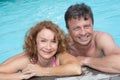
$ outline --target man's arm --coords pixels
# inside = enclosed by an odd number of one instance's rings
[[[89,57],[85,58],[83,65],[85,65],[100,71],[110,73],[120,73],[120,61],[119,63],[120,59],[120,55],[109,55],[111,56],[107,56],[103,58],[93,58]]]
[[[83,65],[85,65],[100,71],[110,73],[120,73],[120,61],[119,63],[120,59],[120,48],[118,48],[118,47],[114,42],[112,38],[109,34],[104,33],[100,35],[98,39],[97,37],[97,44],[100,49],[104,52],[105,56],[106,57],[100,58],[85,57],[83,59]],[[77,58],[80,59],[80,57]]]

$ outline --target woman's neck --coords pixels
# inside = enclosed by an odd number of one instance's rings
[[[52,59],[53,61],[53,57],[49,59],[46,59],[40,56],[41,57],[38,57],[37,65],[38,64],[41,66],[46,67],[54,65],[53,64]]]

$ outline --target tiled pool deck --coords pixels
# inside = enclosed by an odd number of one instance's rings
[[[83,74],[79,76],[65,77],[58,77],[60,78],[56,77],[42,77],[30,79],[31,80],[120,80],[120,75],[118,74],[108,74],[97,71],[89,68],[83,68],[83,72],[85,72]]]

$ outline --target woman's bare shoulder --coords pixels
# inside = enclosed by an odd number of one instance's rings
[[[19,60],[23,60],[28,61],[29,59],[29,58],[24,52],[19,54],[18,54],[10,58],[3,62],[3,64],[7,64],[17,60],[18,61]]]
[[[16,71],[24,69],[27,65],[28,64],[30,63],[29,58],[26,54],[19,54],[17,55],[12,57],[8,59],[3,63],[0,65],[0,72],[4,72],[9,73],[16,72]]]
[[[76,58],[67,52],[63,52],[63,53],[57,55],[57,56],[59,59],[60,64],[64,64],[68,63],[77,62]]]

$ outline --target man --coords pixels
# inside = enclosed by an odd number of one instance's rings
[[[94,31],[93,28],[94,23],[93,14],[90,7],[83,3],[81,4],[77,4],[70,6],[67,10],[65,14],[65,18],[66,26],[68,30],[69,34],[68,35],[69,41],[68,39],[69,46],[68,48],[71,54],[75,56],[78,60],[82,66],[87,66],[98,70],[101,71],[109,73],[120,73],[120,51],[119,47],[115,44],[113,39],[112,36],[107,33],[98,31]]]

